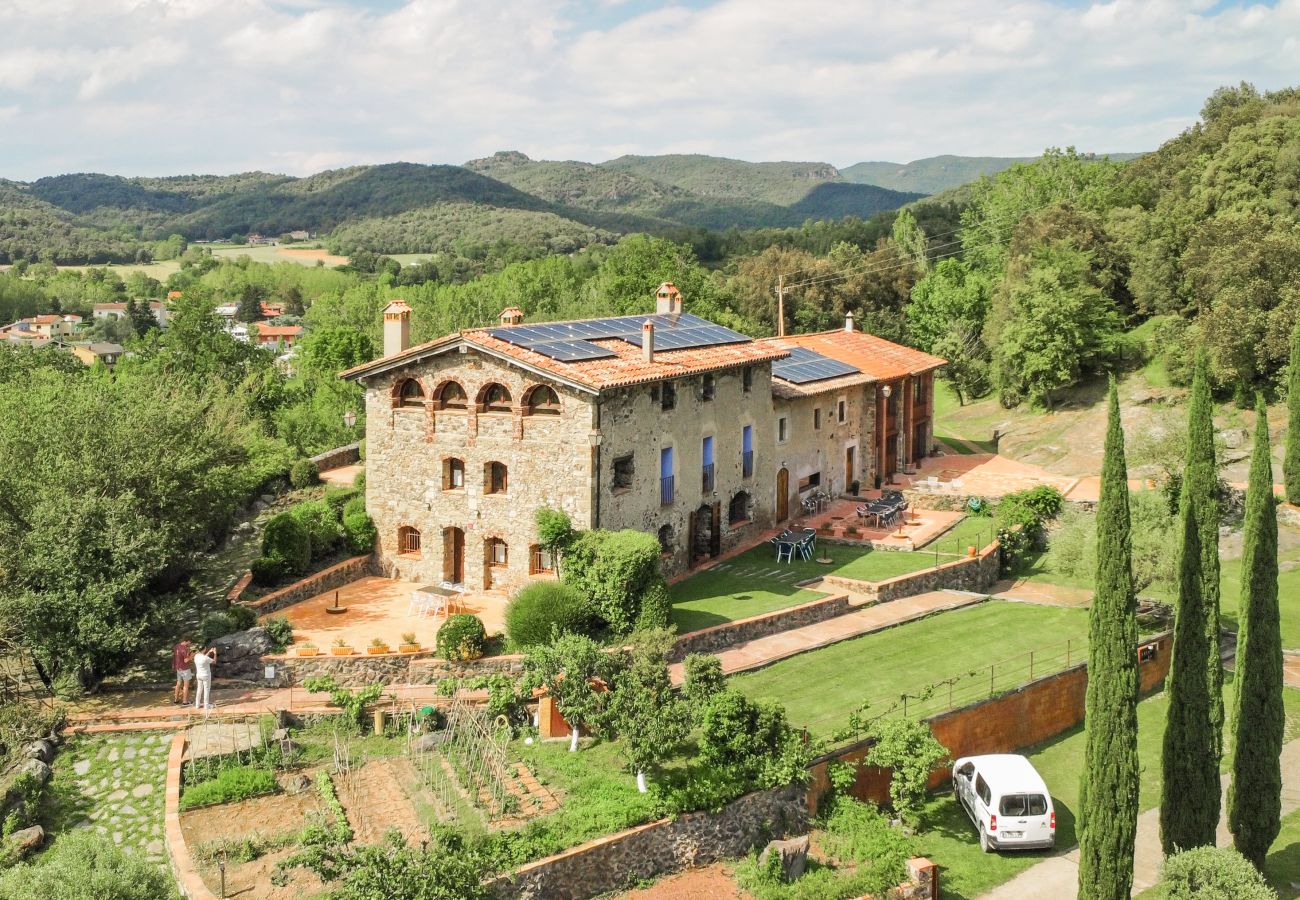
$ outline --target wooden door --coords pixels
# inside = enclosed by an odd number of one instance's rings
[[[453,527],[445,530],[444,545],[444,580],[461,585],[464,581],[464,562],[465,536],[463,530],[459,528]]]
[[[855,447],[850,446],[846,448],[845,455],[845,467],[844,488],[846,492],[851,490],[853,482],[857,480],[855,472]]]
[[[776,517],[778,522],[782,522],[789,518],[789,491],[788,487],[789,473],[786,468],[782,468],[777,472],[776,487]]]

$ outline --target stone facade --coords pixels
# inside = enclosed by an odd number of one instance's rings
[[[367,383],[367,508],[379,532],[379,552],[390,575],[421,583],[460,582],[469,590],[514,589],[529,581],[532,547],[537,543],[533,512],[544,505],[566,511],[582,529],[593,525],[592,486],[594,403],[589,395],[470,350],[443,354],[380,376]],[[529,390],[541,383],[556,391],[560,401],[559,415],[525,415]],[[490,384],[501,384],[509,394],[506,411],[480,411],[480,397]],[[394,394],[408,379],[417,380],[427,404],[395,407]],[[464,408],[438,409],[437,397],[449,381],[458,384],[465,395]],[[417,530],[420,544],[414,553],[399,545],[399,528]],[[495,463],[505,466],[505,489],[493,492],[490,468]],[[504,542],[504,565],[494,542]]]
[[[876,455],[873,451],[876,415],[875,386],[859,384],[814,395],[774,400],[774,414],[778,424],[774,430],[776,463],[773,492],[779,494],[782,481],[786,484],[790,517],[802,515],[800,501],[816,488],[835,496],[849,492],[852,482],[857,481],[860,489],[871,486],[875,478]],[[789,473],[783,480],[779,475],[782,467]],[[842,421],[840,415],[841,402],[846,412]]]
[[[629,887],[639,881],[721,859],[738,857],[774,838],[803,833],[807,826],[805,789],[791,786],[745,795],[716,813],[690,813],[600,838],[560,854],[527,865],[496,882],[497,897],[533,900],[580,900]]]

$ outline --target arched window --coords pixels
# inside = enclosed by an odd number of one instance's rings
[[[552,551],[538,544],[532,544],[530,548],[530,575],[547,574],[553,574],[555,570]]]
[[[395,407],[402,408],[416,408],[425,406],[425,396],[423,388],[418,380],[414,378],[407,378],[400,382],[394,391]]]
[[[526,401],[526,413],[533,416],[540,415],[556,416],[560,414],[560,403],[558,395],[554,389],[546,385],[536,385],[529,391]]]
[[[490,383],[484,387],[480,393],[479,405],[480,411],[489,413],[498,412],[510,412],[511,396],[509,391],[504,385],[497,383]]]
[[[749,494],[745,491],[739,491],[732,498],[729,504],[729,511],[728,515],[729,523],[733,525],[749,520],[750,516],[749,510],[750,498]]]
[[[666,524],[659,528],[657,536],[662,553],[670,555],[674,552],[674,530],[672,524]]]
[[[398,554],[404,556],[421,556],[421,535],[419,530],[411,526],[401,526],[398,530]]]
[[[443,464],[443,490],[459,490],[464,488],[464,461],[457,458],[446,458]]]
[[[508,486],[508,473],[506,465],[500,462],[493,461],[486,464],[484,474],[484,490],[486,494],[495,494],[506,493]]]
[[[438,409],[465,409],[467,405],[467,396],[463,387],[457,381],[447,381],[438,388],[436,395],[436,404]]]

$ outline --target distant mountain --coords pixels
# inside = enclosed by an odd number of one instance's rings
[[[874,185],[896,191],[910,191],[926,194],[934,194],[972,182],[985,175],[993,175],[1018,162],[1032,162],[1038,157],[975,157],[943,155],[904,163],[876,161],[859,163],[839,170],[844,179],[853,183]],[[1143,155],[1137,153],[1108,154],[1112,160],[1128,160]]]
[[[819,184],[844,181],[835,166],[821,162],[771,162],[755,163],[725,158],[697,155],[632,156],[628,155],[600,164],[601,168],[638,175],[676,187],[699,197],[768,202],[780,206],[787,206],[799,201]]]

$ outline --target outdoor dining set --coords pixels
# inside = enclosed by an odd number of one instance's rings
[[[865,522],[874,521],[876,527],[892,526],[899,523],[908,508],[908,504],[900,492],[887,491],[883,493],[881,498],[856,508],[856,515]]]
[[[776,557],[778,562],[791,562],[795,554],[799,555],[801,559],[812,560],[816,545],[816,531],[812,528],[806,528],[801,531],[794,531],[786,530],[770,540],[776,550]]]

